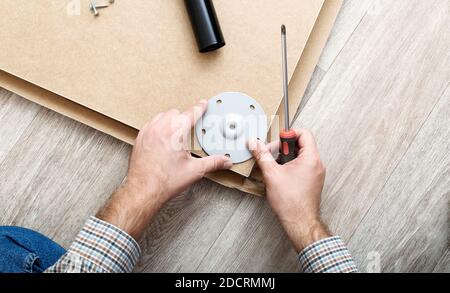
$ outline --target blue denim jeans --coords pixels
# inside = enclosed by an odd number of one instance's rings
[[[17,227],[4,227],[0,226],[0,273],[41,273],[51,266],[65,253],[65,249],[56,243],[39,233],[28,229]]]

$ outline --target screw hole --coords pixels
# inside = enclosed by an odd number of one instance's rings
[[[225,154],[226,157],[231,158],[231,155],[229,154]]]
[[[219,99],[219,100],[216,101],[216,103],[220,105],[221,103],[222,105],[223,101]]]
[[[206,133],[206,129],[202,129],[202,134],[205,135]]]
[[[255,110],[256,108],[254,105],[250,105],[250,108],[251,110]]]
[[[236,125],[237,124],[233,123],[229,125],[229,127],[231,130],[235,130],[236,129]]]

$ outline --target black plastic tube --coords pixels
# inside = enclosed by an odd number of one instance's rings
[[[212,0],[185,0],[186,7],[188,12],[200,52],[204,53],[216,50],[226,45],[223,35]]]

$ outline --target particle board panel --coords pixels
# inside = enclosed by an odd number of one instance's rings
[[[113,136],[130,144],[134,144],[134,139],[138,131],[133,128],[92,110],[82,106],[63,97],[19,78],[4,71],[0,71],[0,85],[3,87],[37,103]],[[342,4],[342,0],[327,0],[322,8],[319,16],[291,80],[290,87],[291,92],[290,107],[292,119],[307,87],[316,65],[327,40],[336,17]],[[215,174],[210,174],[208,178],[223,185],[241,190],[257,195],[264,195],[264,187],[259,180],[259,176],[256,171],[251,175],[256,178],[247,178],[231,172],[220,172]],[[278,116],[283,116],[281,106],[278,110]]]
[[[174,108],[186,109],[202,98],[212,97],[222,92],[236,91],[245,93],[255,98],[263,107],[269,118],[275,114],[282,98],[281,89],[281,75],[277,69],[281,68],[280,37],[280,25],[286,24],[289,31],[289,68],[292,75],[322,7],[324,0],[265,0],[256,2],[236,0],[215,0],[215,4],[228,45],[220,50],[207,54],[199,54],[183,1],[152,0],[116,1],[114,5],[102,11],[100,17],[94,17],[88,10],[88,0],[79,0],[83,9],[73,15],[67,10],[68,2],[58,0],[35,1],[21,0],[5,0],[0,2],[0,38],[2,45],[0,52],[0,69],[139,130],[155,114]],[[233,171],[248,176],[253,166],[253,161],[234,166]]]

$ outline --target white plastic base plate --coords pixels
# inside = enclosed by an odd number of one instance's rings
[[[225,155],[230,157],[233,163],[241,163],[253,158],[247,146],[248,141],[252,139],[258,139],[266,143],[268,128],[268,122],[267,117],[262,107],[257,101],[245,94],[234,92],[227,92],[216,96],[209,100],[207,112],[205,114],[196,125],[196,135],[200,145],[208,155]]]

